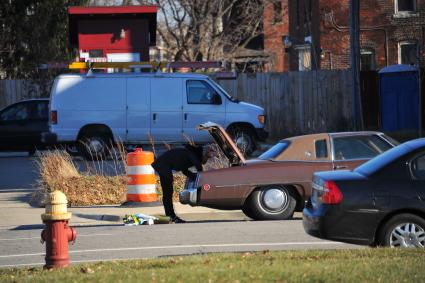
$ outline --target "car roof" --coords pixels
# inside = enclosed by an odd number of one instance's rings
[[[411,149],[414,150],[418,148],[423,147],[425,144],[425,138],[420,138],[412,140],[403,143]]]
[[[37,101],[48,101],[51,99],[47,98],[33,98],[31,99],[27,99],[15,102],[16,103],[22,102]]]
[[[372,131],[357,131],[355,132],[341,132],[321,133],[303,135],[291,137],[286,138],[281,140],[280,142],[287,141],[291,141],[299,139],[318,139],[323,138],[328,136],[333,137],[351,136],[366,135],[383,135],[383,133],[382,132]]]
[[[193,73],[164,73],[160,72],[152,73],[137,73],[133,72],[131,73],[94,73],[90,75],[86,74],[73,73],[63,74],[59,75],[58,78],[78,77],[83,78],[87,77],[106,78],[117,77],[115,78],[141,77],[156,78],[154,77],[163,78],[192,78],[197,79],[201,78],[204,79],[209,77],[203,74]]]

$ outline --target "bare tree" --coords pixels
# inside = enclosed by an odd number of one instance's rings
[[[141,4],[150,4],[157,5],[159,9],[158,18],[158,26],[157,30],[161,44],[168,55],[168,59],[175,60],[193,61],[206,60],[229,60],[234,56],[237,49],[243,47],[253,38],[261,33],[261,22],[263,10],[263,1],[259,0],[147,0],[138,2]]]

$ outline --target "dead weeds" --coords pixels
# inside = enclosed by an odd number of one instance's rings
[[[71,156],[65,151],[47,151],[40,156],[38,162],[41,177],[38,182],[41,189],[33,193],[30,203],[35,206],[44,206],[44,195],[55,190],[61,190],[67,197],[69,205],[73,206],[94,205],[106,205],[121,204],[125,202],[127,193],[126,182],[127,178],[125,175],[107,176],[103,175],[102,170],[90,170],[87,172],[79,172],[73,161]],[[174,175],[174,189],[173,200],[178,202],[178,193],[184,189],[186,177],[181,172]],[[118,165],[126,167],[126,159],[118,156],[112,158],[112,162],[123,163]],[[158,177],[157,177],[157,192],[160,201],[162,198],[162,192]],[[85,168],[91,168],[89,165]]]

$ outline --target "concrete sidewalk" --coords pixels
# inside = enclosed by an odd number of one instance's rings
[[[72,213],[72,218],[70,222],[71,226],[116,225],[123,224],[122,219],[125,214],[141,213],[149,215],[164,215],[163,205],[159,204],[155,206],[143,207],[118,206],[120,205],[98,206],[71,207],[67,210]],[[0,192],[0,229],[12,229],[21,226],[31,226],[42,225],[41,216],[46,210],[43,208],[35,208],[30,206],[28,202],[31,192]],[[174,203],[174,207],[177,215],[188,221],[217,220],[245,220],[249,219],[240,211],[226,211],[218,210],[202,207],[192,207],[188,205],[183,205],[179,203]]]

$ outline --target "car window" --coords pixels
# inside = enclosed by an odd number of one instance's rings
[[[17,104],[7,109],[1,114],[0,119],[4,121],[9,121],[24,120],[29,119],[30,113],[30,109],[28,103],[20,103],[22,104]]]
[[[187,103],[190,104],[214,104],[214,99],[215,91],[206,83],[202,81],[193,80],[189,80],[186,85],[187,91]]]
[[[321,140],[316,140],[315,142],[315,146],[316,158],[327,158],[328,156],[327,144],[325,139]]]
[[[38,102],[33,104],[32,113],[31,117],[34,119],[48,119],[48,112],[49,114],[48,107],[48,103],[42,102]]]
[[[415,179],[421,180],[425,180],[425,155],[421,155],[413,160],[410,164],[411,164],[411,171]]]
[[[402,144],[402,145],[393,148],[364,163],[358,167],[354,169],[354,171],[366,176],[369,176],[379,171],[380,169],[396,160],[411,151],[410,147]]]
[[[370,135],[368,136],[358,136],[336,137],[333,140],[333,144],[334,160],[344,160],[364,158],[371,158],[376,156],[393,147],[378,136]]]
[[[287,149],[290,143],[288,142],[290,141],[281,141],[259,156],[258,158],[263,160],[267,160],[274,159]]]

